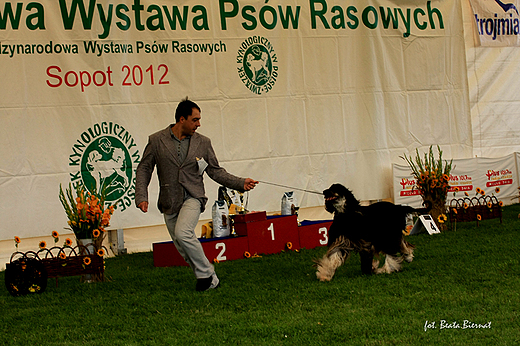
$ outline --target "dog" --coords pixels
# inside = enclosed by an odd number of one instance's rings
[[[353,251],[360,253],[362,274],[376,274],[397,272],[401,270],[401,264],[403,260],[409,263],[413,261],[413,254],[415,246],[405,240],[403,234],[406,224],[406,215],[413,213],[425,214],[431,210],[431,203],[428,202],[425,208],[413,208],[409,206],[397,205],[390,202],[379,202],[363,207],[350,190],[340,184],[334,184],[322,192],[325,198],[325,209],[334,215],[332,224],[328,234],[328,250],[322,258],[315,261],[317,279],[321,281],[330,281],[334,275],[337,268],[345,262]],[[379,268],[379,259],[381,255],[385,255],[385,264]]]

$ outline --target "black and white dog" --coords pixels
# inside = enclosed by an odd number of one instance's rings
[[[401,270],[402,259],[410,263],[413,259],[413,253],[415,246],[409,243],[404,239],[403,234],[406,224],[406,215],[412,213],[426,213],[432,208],[430,203],[426,208],[416,209],[408,206],[396,205],[390,202],[378,202],[368,206],[362,206],[349,189],[340,184],[334,184],[323,192],[325,199],[325,209],[329,212],[334,214],[333,222],[329,230],[328,251],[321,259],[315,261],[317,269],[317,278],[321,281],[330,281],[336,270],[350,255],[352,251],[359,252],[361,259],[361,269],[364,274],[378,273],[390,273]],[[384,265],[379,269],[379,260],[373,258],[382,255],[386,255]]]

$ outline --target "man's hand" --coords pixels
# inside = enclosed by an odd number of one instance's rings
[[[250,178],[246,178],[245,180],[244,187],[244,191],[249,191],[255,188],[255,187],[259,182],[254,180]]]
[[[146,201],[141,202],[138,206],[138,208],[140,208],[142,212],[146,213],[148,210],[148,202]]]

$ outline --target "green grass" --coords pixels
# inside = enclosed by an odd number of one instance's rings
[[[52,278],[44,294],[12,298],[4,287],[0,292],[0,345],[331,345],[520,345],[520,259],[519,255],[520,205],[504,207],[504,221],[486,220],[477,228],[475,223],[458,224],[457,230],[431,236],[423,235],[412,236],[407,239],[417,246],[415,261],[405,265],[402,272],[389,275],[365,276],[361,274],[358,255],[354,255],[329,283],[317,282],[312,260],[323,255],[325,247],[215,264],[222,283],[221,289],[201,293],[195,291],[195,280],[191,271],[185,267],[154,268],[152,253],[139,253],[106,260],[106,273],[111,281],[94,284],[81,284],[78,277],[60,278],[57,288]],[[464,319],[481,325],[491,322],[491,329],[463,329]],[[461,326],[457,329],[441,328],[441,320],[446,324],[456,322]],[[425,330],[426,321],[435,322],[436,328]],[[4,272],[0,272],[0,279],[4,282]]]

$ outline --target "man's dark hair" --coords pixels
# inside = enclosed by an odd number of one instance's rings
[[[192,113],[192,109],[194,108],[198,110],[199,112],[201,111],[198,105],[194,102],[190,100],[187,97],[181,101],[176,108],[175,117],[176,122],[179,122],[181,117],[185,118],[186,120]]]

